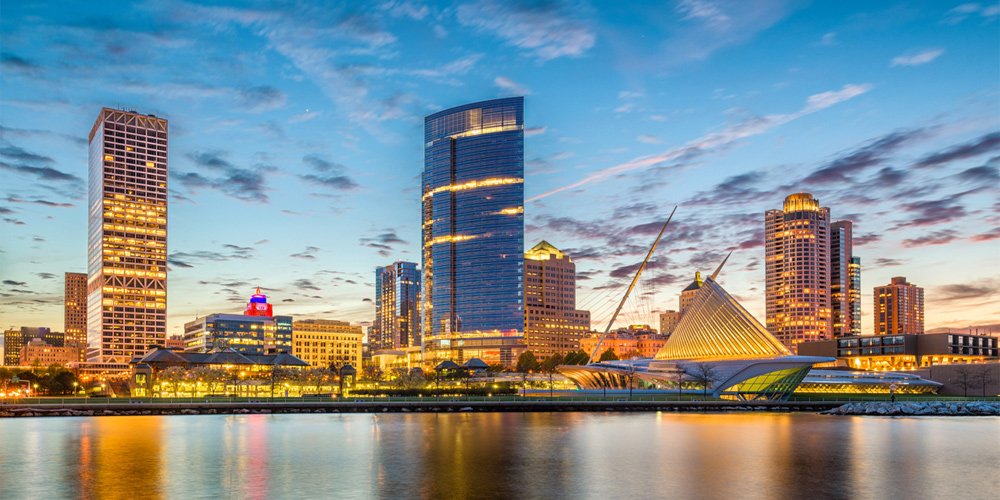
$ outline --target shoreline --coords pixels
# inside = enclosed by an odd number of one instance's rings
[[[622,399],[614,401],[469,401],[459,400],[437,401],[384,401],[358,400],[351,402],[342,401],[266,402],[149,402],[82,404],[3,403],[0,407],[0,418],[93,416],[273,414],[328,413],[409,413],[516,412],[647,412],[714,413],[750,412],[793,413],[804,412],[835,416],[1000,416],[1000,402],[971,401],[965,402],[899,402],[893,403],[881,401],[863,402],[771,401],[751,402],[729,401],[629,401]]]
[[[42,404],[5,404],[0,407],[0,418],[13,418],[43,416],[99,416],[231,414],[328,413],[410,413],[497,412],[676,412],[713,413],[743,411],[790,412],[820,412],[841,406],[843,402],[749,402],[727,401],[514,401],[473,401],[451,400],[446,401],[396,402],[363,401],[347,402],[252,402],[127,403],[46,405]]]

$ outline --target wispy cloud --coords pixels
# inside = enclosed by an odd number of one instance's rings
[[[186,158],[194,164],[200,172],[218,172],[219,176],[210,176],[197,172],[182,172],[175,170],[171,170],[169,175],[190,190],[207,189],[217,190],[229,196],[243,201],[257,203],[268,203],[269,198],[266,192],[270,189],[267,185],[265,174],[274,170],[271,166],[260,165],[250,168],[238,167],[226,159],[226,153],[218,151],[203,151],[187,154]]]
[[[317,155],[308,155],[303,158],[304,162],[312,167],[318,173],[299,175],[300,179],[312,185],[323,187],[339,191],[345,191],[354,189],[358,187],[357,182],[346,174],[346,167]]]
[[[890,63],[890,67],[905,66],[915,66],[925,64],[931,62],[946,52],[942,49],[928,49],[914,54],[903,54],[892,59]]]
[[[594,181],[638,169],[642,169],[677,160],[691,161],[697,158],[719,152],[731,147],[739,140],[764,133],[775,127],[816,112],[866,93],[874,87],[869,84],[848,84],[839,90],[826,92],[809,96],[804,107],[794,113],[758,116],[754,115],[719,132],[712,133],[693,140],[682,146],[672,148],[661,154],[639,157],[627,162],[594,172],[582,180],[543,193],[530,198],[526,201],[534,201],[561,192],[580,187]]]
[[[574,8],[565,7],[556,2],[526,3],[503,2],[495,0],[482,0],[477,2],[459,6],[456,11],[456,17],[460,24],[494,34],[510,45],[517,47],[542,62],[562,57],[581,57],[595,44],[596,36],[586,24],[572,15]]]
[[[529,95],[533,92],[529,88],[509,78],[501,76],[499,76],[494,79],[494,85],[501,89],[506,93],[518,95]]]
[[[382,257],[389,257],[397,245],[405,245],[408,243],[401,239],[394,230],[384,230],[386,231],[373,237],[360,238],[360,244],[365,247],[376,249],[378,254]]]

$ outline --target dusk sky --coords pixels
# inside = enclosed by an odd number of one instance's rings
[[[102,107],[127,108],[169,119],[168,335],[199,315],[240,312],[257,285],[267,293],[277,315],[344,320],[368,326],[374,316],[374,268],[400,259],[420,263],[420,175],[423,165],[423,117],[441,109],[502,96],[525,95],[525,246],[545,239],[574,258],[580,275],[577,307],[594,310],[593,328],[603,330],[621,290],[675,204],[678,208],[636,300],[620,323],[655,323],[654,310],[677,309],[677,295],[697,271],[712,272],[729,250],[735,250],[719,282],[764,322],[764,214],[793,192],[811,192],[837,219],[855,221],[855,254],[862,258],[862,332],[872,333],[872,289],[899,275],[925,289],[927,328],[1000,324],[1000,4],[952,2],[816,2],[687,0],[668,2],[375,2],[203,3],[160,0],[145,2],[4,2],[2,17],[2,79],[0,83],[0,325],[63,328],[63,272],[86,272],[88,135]]]

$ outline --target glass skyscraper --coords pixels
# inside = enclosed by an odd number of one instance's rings
[[[425,167],[422,178],[423,324],[425,357],[452,359],[479,357],[486,361],[510,364],[523,349],[524,306],[523,299],[523,96],[467,104],[433,114],[425,118]]]
[[[419,304],[421,274],[416,263],[398,261],[390,265],[376,268],[376,314],[373,333],[369,339],[369,344],[376,350],[412,347],[421,345]]]

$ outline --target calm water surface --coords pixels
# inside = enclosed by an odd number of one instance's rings
[[[613,414],[585,413],[403,414],[190,416],[141,416],[85,418],[28,418],[0,420],[0,499],[98,498],[103,499],[163,498],[176,499],[209,498],[542,498],[551,499],[670,498],[743,498],[1000,499],[1000,418],[901,418],[841,417],[800,414]]]

